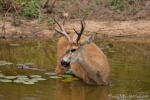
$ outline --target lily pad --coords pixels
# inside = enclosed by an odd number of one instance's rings
[[[75,77],[70,77],[72,78],[67,78],[61,81],[66,82],[70,82],[80,80],[79,78]]]
[[[30,79],[27,77],[19,77],[16,79],[24,81]]]
[[[28,81],[24,81],[23,84],[28,84],[29,85],[34,84],[34,82]]]
[[[18,75],[15,77],[22,78],[27,78],[29,76],[23,75]]]
[[[2,74],[1,75],[0,73],[0,78],[2,78],[6,76]]]
[[[74,76],[70,75],[60,74],[59,76],[65,78],[70,78]]]
[[[15,76],[6,76],[3,78],[10,79],[15,79],[17,77]]]
[[[23,80],[18,79],[13,81],[15,83],[23,83],[25,81]]]
[[[47,79],[39,77],[35,77],[31,79],[41,80],[39,81],[45,80]]]
[[[30,75],[30,77],[32,77],[39,78],[43,76],[39,75]]]
[[[12,47],[16,46],[20,46],[20,44],[9,44],[9,46],[14,46]]]
[[[47,72],[43,74],[54,76],[56,76],[56,73],[52,72]]]
[[[4,61],[0,61],[0,66],[11,65],[14,63]]]
[[[60,76],[49,76],[49,78],[57,79],[60,78],[64,78]]]
[[[0,82],[12,82],[12,80],[4,79],[0,79]]]
[[[6,65],[12,65],[14,63],[10,62],[6,62]]]

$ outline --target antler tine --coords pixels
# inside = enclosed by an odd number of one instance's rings
[[[68,40],[69,42],[71,40],[69,36],[66,32],[64,28],[64,22],[66,21],[63,21],[63,25],[61,25],[57,22],[55,18],[53,16],[54,21],[55,21],[62,31],[63,32],[58,31],[55,27],[53,27],[57,32],[65,36]],[[64,18],[64,20],[65,20],[65,19]]]
[[[77,39],[76,39],[76,43],[78,43],[79,40],[79,41],[85,27],[85,22],[84,21],[82,22],[82,21],[80,21],[81,22],[81,29],[79,33],[74,29],[75,33],[78,35]],[[84,22],[84,23],[83,22]]]

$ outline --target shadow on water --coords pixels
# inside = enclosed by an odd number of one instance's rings
[[[6,83],[0,82],[1,89],[0,92],[0,100],[58,100],[104,100],[122,98],[126,99],[135,98],[141,98],[146,99],[150,98],[150,77],[149,79],[150,73],[150,43],[128,42],[113,40],[114,41],[108,40],[114,45],[110,49],[106,43],[106,40],[102,41],[96,40],[95,43],[101,48],[108,58],[111,70],[111,82],[109,86],[90,86],[86,84],[82,81],[76,81],[69,83],[62,82],[62,79],[52,79],[48,77],[50,76],[43,74],[46,72],[52,72],[56,66],[56,49],[57,41],[53,40],[37,40],[35,41],[27,42],[19,41],[20,46],[10,46],[8,42],[4,45],[2,42],[0,45],[0,61],[8,61],[13,63],[13,65],[0,66],[0,71],[5,75],[35,75],[42,75],[47,81],[41,81],[33,85],[27,85],[16,83]],[[32,62],[36,68],[41,70],[31,70],[19,68],[15,64],[22,64]],[[14,41],[10,43],[15,43]]]

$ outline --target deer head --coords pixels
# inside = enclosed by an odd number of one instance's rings
[[[54,29],[59,33],[63,35],[67,38],[68,42],[68,45],[66,49],[66,53],[62,59],[61,61],[61,65],[67,68],[69,68],[70,64],[71,64],[77,61],[80,62],[82,61],[82,57],[81,56],[85,49],[84,50],[84,46],[90,44],[94,38],[95,34],[94,34],[87,38],[83,40],[80,40],[81,36],[83,33],[83,31],[85,27],[85,22],[82,22],[81,20],[81,28],[80,32],[78,32],[74,29],[75,32],[73,37],[71,40],[70,38],[66,31],[65,32],[64,25],[64,21],[62,25],[59,24],[55,19],[54,17],[54,20],[60,28],[62,32],[58,31],[55,27]]]

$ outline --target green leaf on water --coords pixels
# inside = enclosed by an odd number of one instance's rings
[[[3,78],[10,79],[15,79],[17,77],[15,76],[6,76]]]
[[[28,81],[24,81],[23,84],[28,84],[29,85],[34,84],[34,82]]]
[[[16,78],[19,80],[23,80],[24,81],[30,79],[27,77],[20,77]]]
[[[1,75],[0,73],[0,78],[2,78],[6,76],[2,74]]]
[[[70,82],[80,80],[79,78],[75,77],[71,77],[67,78],[61,81],[66,82]]]
[[[52,72],[51,72],[47,72],[43,74],[54,76],[57,74]]]
[[[34,66],[34,63],[28,62],[29,63],[24,63],[24,65],[30,66]]]
[[[60,78],[64,78],[60,76],[49,76],[49,78],[57,79]]]
[[[0,79],[0,82],[12,82],[12,80],[4,79]]]
[[[39,75],[30,75],[30,77],[32,77],[39,78],[43,76]]]
[[[35,77],[31,79],[35,79],[40,81],[47,80],[44,78],[39,77]]]
[[[6,65],[12,65],[14,63],[10,62],[6,62]]]
[[[0,61],[0,66],[10,65],[14,64],[12,62]]]
[[[9,44],[9,46],[14,46],[12,47],[16,46],[20,46],[20,44]]]
[[[60,74],[59,76],[65,78],[70,78],[74,76],[70,75]]]
[[[15,83],[23,83],[24,81],[25,80],[21,80],[18,79],[13,81]]]
[[[23,75],[18,75],[15,77],[22,78],[27,78],[29,76]]]

